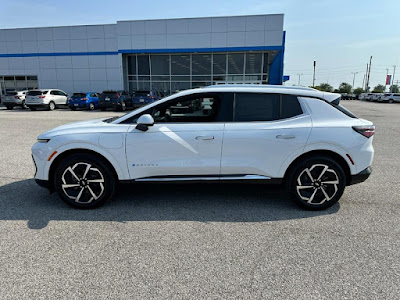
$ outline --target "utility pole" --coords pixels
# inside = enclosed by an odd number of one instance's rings
[[[314,66],[313,75],[313,87],[315,87],[315,75],[316,65],[316,61],[314,61],[313,68]]]
[[[396,65],[393,66],[393,71],[392,84],[390,90],[391,93],[393,89],[393,84],[395,75]]]
[[[363,88],[367,93],[367,75],[368,77],[367,73],[368,74],[369,65],[367,62],[367,65],[366,72],[364,76],[365,85],[365,87],[363,82]]]
[[[302,77],[303,73],[297,73],[298,77],[299,75],[298,82],[298,86],[300,86],[301,75]]]
[[[354,89],[355,77],[357,73],[358,75],[358,72],[352,72],[350,73],[354,75],[353,78],[353,84],[352,87],[354,91]]]
[[[362,89],[364,90],[365,76],[367,75],[364,74],[363,78]]]
[[[370,77],[371,67],[372,61],[372,57],[371,55],[370,60],[368,72],[366,87],[366,90],[369,91],[369,85]]]

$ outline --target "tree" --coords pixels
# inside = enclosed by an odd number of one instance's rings
[[[398,85],[393,85],[390,87],[390,91],[394,93],[399,93],[399,89],[400,90]]]
[[[322,83],[318,86],[315,86],[315,89],[322,91],[328,92],[332,92],[333,91],[333,87],[330,84],[326,83]]]
[[[359,87],[355,89],[354,89],[353,93],[357,95],[361,95],[360,94],[365,92],[363,88]]]
[[[385,86],[380,84],[378,84],[378,85],[374,87],[373,92],[376,93],[383,93],[385,90]]]
[[[344,82],[340,84],[339,89],[338,88],[339,93],[345,93],[350,94],[352,89],[352,86],[349,84]]]

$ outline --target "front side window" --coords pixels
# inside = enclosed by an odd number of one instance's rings
[[[197,94],[180,97],[150,108],[124,121],[123,123],[135,123],[140,116],[144,114],[149,114],[153,116],[155,123],[181,123],[216,122],[223,122],[232,121],[233,107],[233,93],[206,93],[202,94]]]

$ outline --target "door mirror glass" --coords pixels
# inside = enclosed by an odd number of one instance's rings
[[[147,131],[149,126],[153,126],[154,125],[154,121],[153,117],[149,114],[145,114],[141,116],[140,116],[138,120],[137,119],[137,124],[136,129],[143,131]]]

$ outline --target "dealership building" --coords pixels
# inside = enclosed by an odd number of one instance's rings
[[[105,90],[156,90],[166,95],[179,90],[215,84],[236,83],[282,84],[285,35],[283,28],[283,14],[264,15],[215,17],[129,21],[119,21],[115,24],[36,28],[0,29],[0,77],[1,93],[11,90],[21,90],[39,88],[59,88],[69,93],[93,91],[98,92]]]

